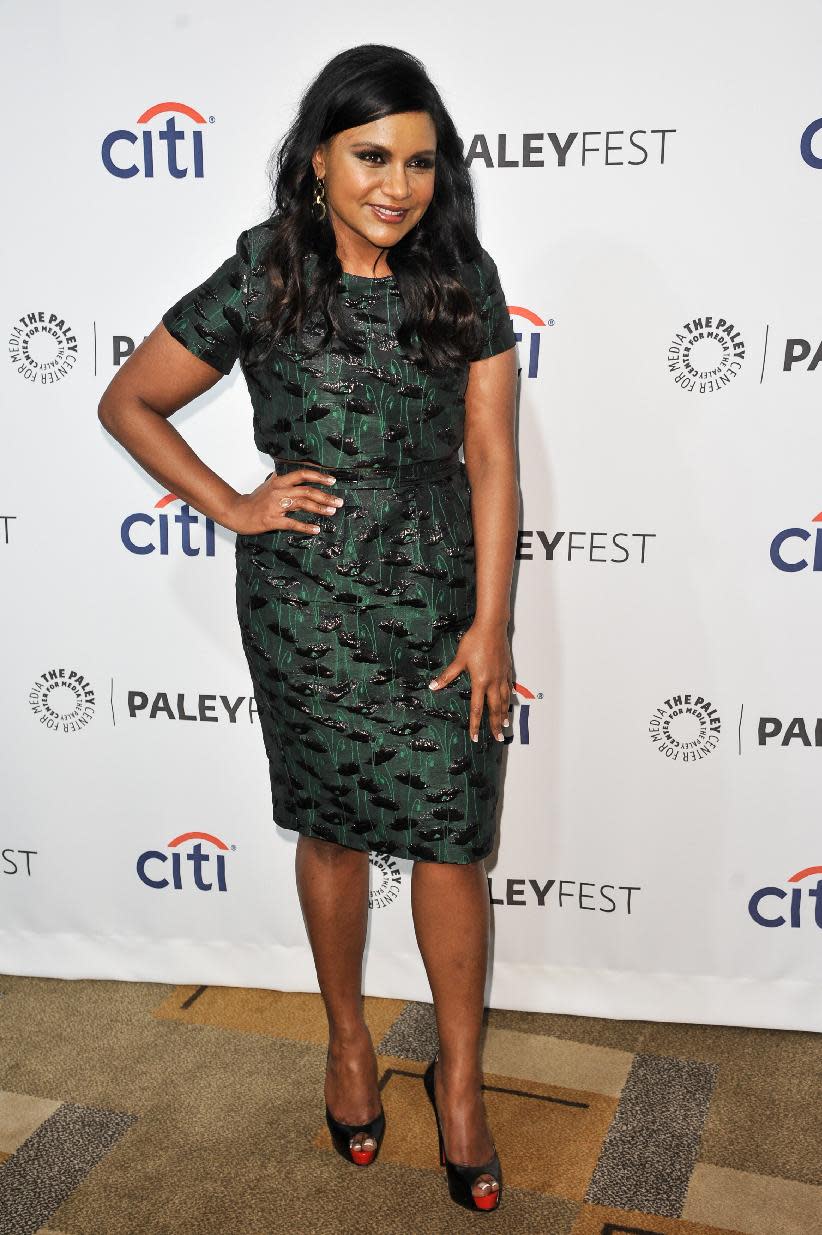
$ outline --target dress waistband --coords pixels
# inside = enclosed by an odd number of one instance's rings
[[[403,484],[411,481],[435,479],[453,473],[465,466],[456,454],[437,460],[415,460],[390,464],[364,463],[356,467],[330,467],[309,461],[274,459],[276,475],[280,475],[302,468],[310,468],[333,475],[341,483],[357,487],[384,488]]]

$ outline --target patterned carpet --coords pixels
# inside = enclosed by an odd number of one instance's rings
[[[493,1215],[472,1215],[451,1203],[437,1157],[435,1128],[420,1077],[436,1046],[431,1005],[371,998],[364,1005],[378,1055],[388,1131],[376,1166],[360,1171],[334,1154],[324,1122],[325,1017],[318,994],[0,976],[0,1234],[5,1235],[307,1235],[372,1232],[382,1235],[441,1235],[485,1229],[532,1235],[822,1235],[822,1034],[490,1011],[484,1046],[486,1105],[505,1174],[504,1202]]]

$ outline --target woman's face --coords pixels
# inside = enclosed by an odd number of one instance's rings
[[[435,180],[436,129],[428,112],[407,112],[389,115],[378,120],[340,132],[317,148],[311,161],[318,178],[324,179],[326,204],[336,236],[339,254],[343,261],[373,265],[379,251],[392,247],[418,223],[433,198]]]

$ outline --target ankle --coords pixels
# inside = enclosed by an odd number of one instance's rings
[[[371,1042],[370,1032],[364,1020],[342,1024],[336,1022],[334,1026],[329,1026],[328,1047],[330,1052],[341,1052],[362,1044],[364,1038]]]
[[[463,1094],[482,1089],[483,1075],[479,1064],[475,1059],[459,1060],[444,1064],[440,1057],[436,1062],[435,1078],[438,1085],[444,1092],[456,1094]]]

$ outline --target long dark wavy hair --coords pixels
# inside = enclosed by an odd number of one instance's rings
[[[427,111],[436,129],[435,189],[431,202],[418,223],[390,249],[390,264],[405,310],[396,336],[405,356],[424,368],[451,367],[473,359],[481,346],[481,323],[474,300],[458,277],[458,263],[479,258],[474,192],[464,157],[464,144],[423,64],[411,54],[390,45],[365,44],[343,51],[330,60],[303,94],[295,119],[272,158],[273,213],[268,221],[272,238],[262,258],[271,291],[255,328],[250,360],[257,363],[281,337],[294,333],[302,350],[309,355],[329,346],[363,354],[361,344],[347,333],[336,303],[336,291],[342,271],[329,212],[318,222],[312,208],[316,180],[311,159],[316,147],[339,132],[400,112]],[[316,266],[308,287],[303,276],[305,256],[316,253]]]

